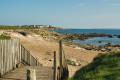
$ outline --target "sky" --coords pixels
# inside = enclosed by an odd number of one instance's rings
[[[120,28],[120,0],[0,0],[0,25],[13,25],[11,26],[18,25],[53,25],[58,27],[69,28],[80,28],[84,29],[99,28]]]

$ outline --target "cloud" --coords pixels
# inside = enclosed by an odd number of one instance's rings
[[[120,3],[114,3],[112,4],[109,5],[115,7],[120,7]]]

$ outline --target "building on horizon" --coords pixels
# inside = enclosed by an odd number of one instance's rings
[[[22,27],[34,27],[39,28],[50,27],[47,25],[22,25]]]

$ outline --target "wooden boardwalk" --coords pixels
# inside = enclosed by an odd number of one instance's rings
[[[54,80],[64,80],[68,78],[69,73],[68,68],[67,61],[65,57],[64,51],[62,45],[62,41],[59,42],[59,50],[60,48],[59,54],[56,54],[56,52],[54,52],[54,69],[51,68],[53,67],[42,67],[42,63],[41,65],[36,58],[30,54],[30,52],[26,50],[24,46],[20,44],[20,40],[18,39],[14,39],[12,40],[0,40],[0,76],[3,76],[0,79],[1,80],[26,80],[27,78],[27,69],[34,69],[36,70],[36,74],[37,80],[53,80],[53,74],[54,76]],[[30,65],[28,66],[23,66],[19,68],[17,68],[22,62],[25,65]],[[54,75],[53,73],[54,70]],[[60,57],[57,57],[58,56]]]
[[[26,79],[27,75],[27,69],[35,69],[36,71],[36,77],[37,79],[35,80],[53,80],[53,71],[52,67],[48,67],[36,66],[23,66],[19,68],[17,68],[2,76],[2,78],[0,78],[0,80],[28,80]]]

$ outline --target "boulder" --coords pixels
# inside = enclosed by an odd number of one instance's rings
[[[108,35],[109,38],[113,38],[113,36],[112,35]]]
[[[70,61],[75,62],[76,62],[76,59],[70,58]]]
[[[104,52],[107,50],[103,48],[103,49],[100,50]]]
[[[104,48],[104,45],[100,45],[99,48]]]
[[[116,47],[120,47],[120,44],[117,44]]]
[[[54,61],[54,59],[50,59],[49,61]]]
[[[114,46],[114,44],[110,42],[109,42],[105,45],[108,46]]]
[[[79,66],[79,63],[75,63],[76,66]]]
[[[119,38],[120,38],[120,35],[116,36]]]
[[[102,43],[102,41],[97,41],[100,43]]]

